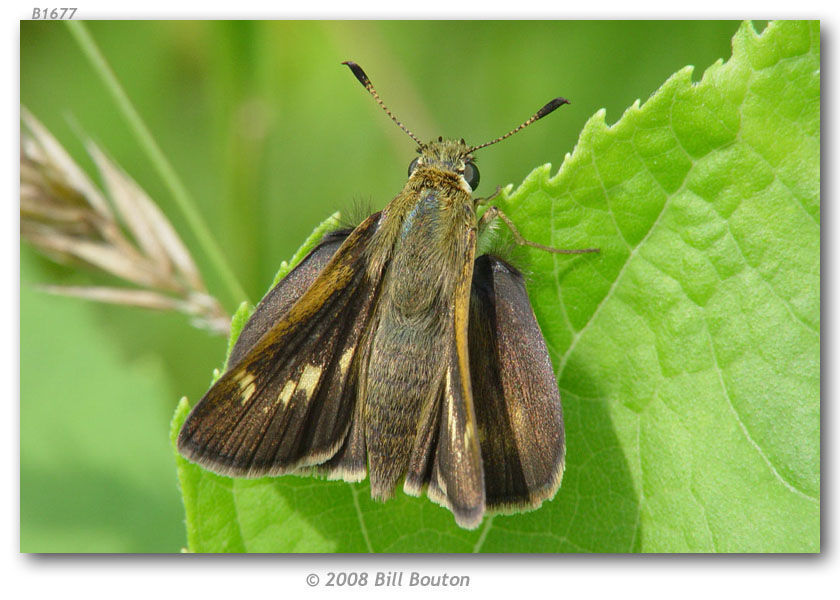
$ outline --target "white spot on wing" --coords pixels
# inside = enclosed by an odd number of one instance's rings
[[[238,372],[234,377],[238,384],[241,390],[247,388],[255,379],[255,375],[244,369]]]
[[[283,404],[284,407],[287,406],[296,387],[297,383],[293,380],[288,380],[278,396],[277,401]]]
[[[241,403],[244,405],[250,400],[256,389],[255,379],[255,375],[247,370],[243,370],[235,376],[235,378],[241,391]]]
[[[457,439],[458,430],[458,426],[454,408],[455,402],[452,386],[451,369],[447,369],[446,376],[446,388],[445,386],[449,426],[450,442],[454,444]]]
[[[319,366],[313,365],[306,365],[301,374],[298,383],[298,389],[302,389],[307,399],[311,396],[319,381],[323,369]]]
[[[344,351],[339,361],[339,366],[342,376],[345,376],[350,365],[351,360],[353,355],[354,347],[351,346]]]

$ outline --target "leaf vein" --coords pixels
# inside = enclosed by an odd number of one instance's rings
[[[648,231],[635,247],[632,248],[625,261],[607,292],[583,327],[574,335],[569,347],[561,359],[558,369],[558,375],[562,375],[564,369],[570,356],[574,350],[578,342],[585,332],[594,321],[602,308],[612,296],[623,274],[634,258],[639,250],[650,237],[666,211],[670,197],[668,197],[663,204],[662,208]]]
[[[810,333],[819,336],[819,331],[815,329],[796,314],[788,299],[784,298],[776,289],[774,285],[768,280],[764,276],[762,272],[751,264],[746,257],[737,238],[732,231],[727,221],[727,228],[742,259],[749,269],[755,273],[758,277],[767,287],[772,295],[776,297],[785,308],[789,314],[795,321],[799,323]]]
[[[479,553],[483,545],[492,526],[492,523],[496,515],[492,515],[485,520],[485,524],[473,548],[473,553]]]
[[[708,322],[706,322],[706,331],[709,338],[713,363],[719,382],[728,405],[731,410],[736,422],[747,440],[754,448],[760,457],[765,463],[773,475],[790,491],[812,502],[819,504],[819,498],[814,497],[800,490],[786,480],[775,467],[772,462],[753,438],[745,424],[741,418],[733,403],[724,379],[722,370],[718,361],[717,354],[712,336],[708,326]]]
[[[357,517],[358,517],[359,524],[362,535],[365,541],[366,546],[369,553],[373,553],[374,551],[369,536],[364,518],[358,499],[358,493],[353,483],[348,484],[350,489]]]

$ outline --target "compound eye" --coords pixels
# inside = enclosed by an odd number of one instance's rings
[[[476,189],[479,183],[480,179],[480,175],[476,165],[472,162],[468,161],[465,165],[463,177],[473,191]]]
[[[414,159],[413,159],[408,168],[408,176],[410,177],[417,166],[418,165],[419,157]]]

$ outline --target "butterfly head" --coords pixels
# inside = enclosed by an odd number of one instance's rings
[[[471,193],[478,185],[480,177],[471,152],[471,148],[462,140],[446,140],[439,138],[426,144],[419,146],[417,150],[419,155],[410,164],[408,170],[409,177],[420,177],[430,170],[447,172],[456,175],[468,188]]]

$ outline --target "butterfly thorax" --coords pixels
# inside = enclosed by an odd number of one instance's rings
[[[419,149],[420,155],[403,190],[384,211],[375,242],[372,246],[377,254],[373,262],[385,263],[384,255],[388,256],[389,267],[384,283],[389,293],[384,295],[404,317],[412,318],[416,315],[429,315],[428,307],[452,296],[454,282],[453,273],[461,272],[468,249],[468,232],[475,227],[475,211],[470,188],[463,176],[466,161],[470,158],[467,146],[462,142],[445,140],[430,143]]]
[[[463,251],[462,243],[466,234],[476,223],[472,190],[463,177],[466,162],[472,158],[464,141],[440,140],[425,145],[418,149],[420,155],[412,165],[410,176],[403,189],[383,211],[376,233],[368,248],[368,270],[372,279],[377,279],[385,266],[400,259],[414,276],[409,278],[420,286],[427,286],[433,282],[423,280],[434,275],[444,277],[448,269]]]

